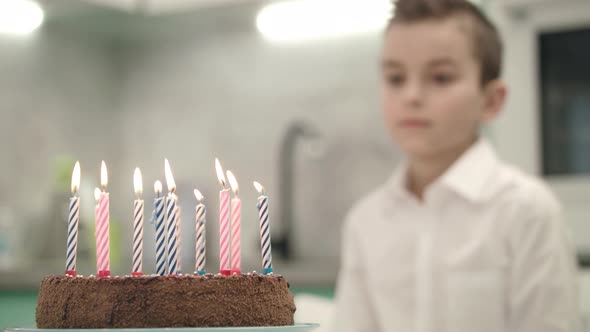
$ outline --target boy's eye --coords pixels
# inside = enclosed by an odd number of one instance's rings
[[[445,73],[436,73],[438,74],[434,74],[432,78],[435,83],[443,85],[446,84],[450,83],[453,79],[453,76],[449,74]]]
[[[397,74],[388,74],[390,75],[386,75],[386,80],[390,85],[394,86],[398,86],[404,83],[404,79],[403,75]]]

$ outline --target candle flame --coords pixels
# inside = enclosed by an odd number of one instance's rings
[[[229,181],[231,188],[235,195],[238,195],[239,188],[238,183],[234,175],[231,171],[228,170],[227,173],[227,177]]]
[[[160,195],[162,191],[162,184],[158,179],[156,182],[155,180],[154,186],[154,190],[156,194]]]
[[[201,192],[197,189],[195,189],[194,192],[196,198],[199,202],[200,204],[203,201],[204,197]]]
[[[171,194],[172,193],[175,191],[176,187],[169,162],[166,158],[165,160],[165,175],[168,188],[168,190]]]
[[[259,182],[255,181],[254,180],[253,184],[255,188],[259,193],[259,194],[263,195],[265,194],[265,190],[264,188]]]
[[[100,199],[101,191],[99,188],[95,188],[94,193],[95,200],[98,201]]]
[[[220,183],[223,188],[224,190],[226,186],[226,181],[223,169],[218,158],[216,158],[215,161],[215,167],[219,183]]]
[[[72,175],[71,188],[72,193],[74,194],[78,192],[80,184],[80,173],[81,173],[80,169],[80,165],[79,161],[77,161],[74,167]]]
[[[102,161],[101,164],[101,187],[105,190],[107,186],[108,182],[108,177],[106,165],[104,161]]]
[[[142,176],[141,172],[139,168],[136,168],[134,172],[134,186],[135,192],[138,197],[142,194],[143,190]]]

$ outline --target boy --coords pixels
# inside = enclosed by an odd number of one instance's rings
[[[335,331],[464,332],[522,332],[575,331],[579,328],[576,289],[576,267],[572,248],[567,238],[558,201],[540,181],[521,172],[498,159],[491,145],[478,135],[480,126],[496,117],[503,105],[507,90],[500,77],[502,47],[497,30],[476,6],[465,0],[397,0],[395,13],[385,33],[382,58],[384,119],[391,135],[406,157],[390,180],[355,206],[349,214],[344,226],[341,270],[337,290]]]

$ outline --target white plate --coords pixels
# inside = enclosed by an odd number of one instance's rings
[[[26,328],[9,328],[4,331],[8,332],[77,332],[106,332],[110,331],[115,332],[230,332],[234,331],[239,332],[309,332],[320,326],[319,324],[307,323],[302,323],[289,326],[263,327],[229,327],[207,328],[135,328],[113,329],[48,329]]]

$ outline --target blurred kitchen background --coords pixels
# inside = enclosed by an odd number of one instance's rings
[[[255,0],[45,0],[34,3],[23,0],[0,0],[0,187],[0,329],[11,326],[34,326],[35,292],[43,275],[64,273],[67,205],[73,164],[79,159],[82,171],[78,271],[84,275],[95,273],[93,191],[99,183],[100,160],[107,161],[111,202],[111,269],[114,275],[130,274],[134,167],[142,168],[146,206],[144,271],[154,272],[154,229],[150,222],[154,180],[164,181],[164,157],[170,160],[182,209],[182,272],[194,270],[194,187],[203,192],[208,208],[208,271],[218,270],[218,185],[213,164],[215,157],[236,174],[243,203],[242,246],[244,271],[261,270],[260,248],[254,180],[263,183],[269,197],[275,271],[288,277],[299,302],[299,320],[318,321],[329,327],[330,302],[338,269],[340,224],[352,203],[387,178],[400,157],[381,124],[378,64],[382,29],[391,8],[388,0],[337,1],[333,0],[267,1]],[[582,266],[590,265],[590,70],[590,3],[586,0],[481,0],[476,2],[493,17],[502,31],[506,46],[504,75],[511,88],[508,105],[500,120],[485,132],[505,159],[546,179],[563,201]],[[590,313],[590,278],[581,270],[581,306]]]

